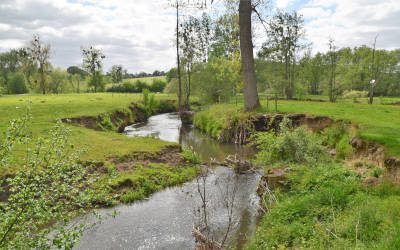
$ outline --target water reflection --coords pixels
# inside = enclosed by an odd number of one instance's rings
[[[202,132],[190,125],[182,125],[181,121],[176,113],[168,113],[150,117],[147,123],[133,125],[126,127],[125,132],[128,136],[152,136],[165,141],[176,142],[185,147],[192,147],[197,154],[205,161],[207,161],[211,158],[214,158],[219,161],[223,161],[228,154],[236,154],[243,158],[247,158],[254,152],[250,147],[243,147],[235,144],[223,143],[219,143],[215,140],[203,134]]]

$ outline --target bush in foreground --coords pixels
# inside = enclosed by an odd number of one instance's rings
[[[34,138],[28,129],[30,122],[29,115],[21,119],[11,121],[9,127],[0,141],[0,168],[8,168],[15,164],[15,158],[22,155],[15,155],[17,145],[22,143],[24,150],[24,165],[15,175],[3,181],[0,187],[7,187],[7,190],[0,190],[9,194],[6,202],[0,204],[0,249],[48,249],[53,246],[60,248],[70,249],[79,238],[84,228],[83,224],[72,226],[68,224],[73,212],[82,211],[91,205],[92,199],[88,188],[94,179],[78,161],[78,154],[69,142],[69,132],[60,122],[50,131],[48,137]]]
[[[259,151],[256,156],[256,162],[263,164],[273,164],[278,162],[293,163],[303,163],[314,164],[317,162],[327,158],[327,156],[321,139],[316,135],[304,127],[302,127],[291,129],[290,120],[286,118],[284,118],[280,125],[279,133],[270,132],[266,133],[258,133],[254,136],[253,140]]]

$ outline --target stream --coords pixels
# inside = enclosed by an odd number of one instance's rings
[[[192,235],[192,229],[198,218],[196,211],[201,205],[197,182],[193,180],[182,185],[165,189],[154,194],[145,200],[126,205],[121,205],[111,208],[99,209],[98,213],[104,215],[118,212],[115,217],[108,216],[98,224],[86,230],[80,242],[76,245],[75,249],[195,249],[195,241]],[[228,226],[227,208],[222,204],[224,190],[228,190],[231,186],[236,185],[237,189],[233,212],[234,225],[228,238],[228,245],[240,250],[246,240],[253,234],[259,217],[258,210],[258,198],[255,191],[261,174],[255,173],[236,176],[231,169],[222,166],[214,168],[206,180],[207,198],[210,209],[209,226],[215,235],[221,237]],[[229,154],[235,154],[245,159],[251,155],[251,150],[231,144],[222,144],[204,135],[199,131],[191,126],[183,126],[178,116],[173,113],[151,116],[146,123],[129,126],[125,129],[126,136],[153,136],[166,141],[177,142],[184,147],[192,147],[199,155],[204,162],[212,158],[221,161]],[[94,216],[88,215],[81,219],[90,223],[95,220]]]

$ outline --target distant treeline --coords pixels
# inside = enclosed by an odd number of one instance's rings
[[[57,68],[52,65],[50,61],[51,48],[49,44],[45,44],[38,36],[34,36],[28,46],[17,49],[12,49],[6,52],[0,53],[0,95],[4,94],[47,93],[57,94],[62,93],[99,92],[103,91],[118,92],[128,92],[133,93],[140,92],[144,89],[154,92],[162,92],[166,84],[161,80],[153,81],[152,84],[142,81],[138,81],[134,83],[121,83],[127,79],[135,78],[164,76],[166,72],[157,70],[151,73],[142,72],[133,74],[128,73],[126,69],[121,65],[113,65],[108,72],[104,74],[102,68],[102,61],[105,57],[100,50],[92,46],[82,50],[82,66],[71,66],[66,69]],[[112,87],[106,88],[111,84],[116,84]]]
[[[160,76],[164,76],[167,74],[163,71],[160,71],[156,70],[152,73],[141,72],[137,73],[127,73],[123,75],[124,79],[131,78],[135,78],[152,77]]]
[[[142,91],[146,89],[152,92],[163,92],[166,85],[166,81],[159,79],[153,79],[151,83],[141,80],[136,80],[133,82],[126,82],[118,84],[115,84],[111,86],[106,89],[107,92],[130,93],[139,93],[144,92]]]

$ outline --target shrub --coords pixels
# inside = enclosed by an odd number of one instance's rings
[[[144,108],[147,116],[154,114],[158,107],[158,103],[155,99],[155,98],[154,94],[150,94],[150,92],[148,89],[144,89],[142,93],[142,98],[143,96],[142,103]]]
[[[166,82],[158,79],[154,79],[152,84],[148,84],[145,82],[141,80],[137,80],[132,83],[133,82],[126,82],[119,84],[115,84],[105,90],[108,92],[125,93],[139,93],[143,92],[144,89],[148,89],[151,92],[162,92],[166,86]]]
[[[343,92],[342,97],[346,99],[363,98],[367,97],[368,96],[368,92],[366,91],[349,90],[348,90],[347,90]]]
[[[194,148],[189,148],[185,147],[181,153],[181,156],[186,162],[194,164],[199,164],[201,161],[199,155],[192,149]]]
[[[11,121],[4,137],[0,141],[0,169],[14,167],[16,158],[24,157],[24,164],[14,176],[7,179],[0,186],[7,186],[9,190],[8,202],[0,203],[0,249],[43,249],[60,248],[71,249],[81,235],[84,225],[72,225],[67,222],[76,214],[71,212],[81,212],[90,207],[93,201],[90,188],[95,179],[79,161],[79,152],[75,151],[69,140],[70,131],[59,121],[46,137],[37,138],[29,131],[30,117],[28,115],[21,119]],[[24,148],[22,155],[12,153],[18,148]]]
[[[344,159],[350,156],[351,155],[353,150],[352,147],[349,142],[350,140],[349,136],[346,134],[342,136],[342,137],[336,145],[335,150],[336,148],[336,158],[339,159]]]
[[[103,130],[107,131],[108,130],[113,130],[115,129],[114,125],[111,120],[110,114],[106,113],[99,116],[98,126]]]
[[[327,158],[321,139],[310,131],[304,127],[301,127],[291,130],[290,120],[285,117],[280,125],[280,131],[276,134],[272,132],[264,133],[257,133],[253,139],[259,151],[256,155],[256,161],[263,164],[273,164],[278,162],[297,163],[309,163],[313,164],[326,158]]]
[[[160,79],[153,79],[152,83],[149,87],[149,90],[152,92],[163,92],[167,84],[166,82]]]
[[[21,73],[18,72],[11,75],[8,82],[8,92],[11,94],[23,94],[28,92],[28,91],[23,73]]]
[[[339,123],[337,123],[327,128],[323,133],[326,141],[329,146],[334,147],[341,139],[346,133],[346,127],[345,123],[341,122]]]

